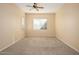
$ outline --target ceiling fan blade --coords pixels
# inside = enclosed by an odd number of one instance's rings
[[[36,7],[39,8],[43,9],[45,7]]]
[[[38,11],[40,10],[38,8],[34,8]]]
[[[34,6],[26,5],[26,7],[32,7]]]

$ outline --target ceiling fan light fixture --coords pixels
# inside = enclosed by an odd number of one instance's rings
[[[45,8],[40,6],[36,3],[35,2],[32,6],[28,5],[27,7],[31,7],[37,10],[38,12],[40,8],[41,9]]]

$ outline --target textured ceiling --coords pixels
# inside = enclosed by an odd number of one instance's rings
[[[38,3],[39,6],[43,6],[45,8],[43,9],[39,9],[39,11],[34,10],[36,9],[29,10],[32,8],[30,7],[25,7],[28,5],[32,6],[34,4],[32,3],[17,3],[16,5],[24,11],[24,12],[29,13],[55,13],[59,8],[63,6],[63,3]]]

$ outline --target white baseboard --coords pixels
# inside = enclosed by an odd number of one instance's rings
[[[9,47],[15,43],[13,42],[9,44],[0,49],[0,52]]]
[[[17,40],[7,45],[1,49],[0,48],[0,52],[7,48],[11,46],[20,40],[22,40],[20,39],[18,40]]]
[[[79,53],[79,50],[67,43],[60,39],[61,38],[55,37],[58,39],[68,46],[73,49]]]

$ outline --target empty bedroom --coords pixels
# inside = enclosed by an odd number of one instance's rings
[[[0,55],[79,55],[79,4],[77,3],[0,3]]]

